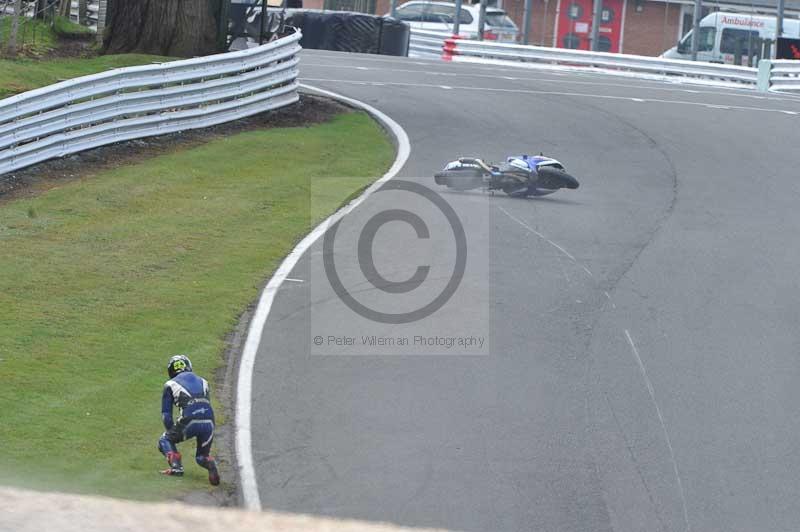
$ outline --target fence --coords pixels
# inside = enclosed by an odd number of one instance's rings
[[[14,8],[15,0],[0,0],[0,17],[5,16],[11,16],[14,12]],[[34,13],[35,7],[35,2],[28,1],[24,1],[22,7],[22,15],[28,17],[32,17]]]
[[[116,142],[215,125],[291,104],[298,100],[297,81],[301,32],[297,32],[257,48],[167,63],[118,69],[66,81],[0,100],[0,174],[53,158]]]
[[[58,4],[50,0],[41,3],[36,0],[24,0],[22,4],[21,18],[17,34],[17,40],[18,49],[27,50],[32,50],[34,55],[38,52],[36,48],[38,42],[47,45],[50,40],[50,30],[46,31],[45,25],[52,26],[55,22],[58,10]],[[80,24],[95,32],[102,29],[105,13],[101,11],[105,5],[98,0],[89,0],[83,13],[83,17],[79,17],[79,1],[71,0],[71,7],[70,20]],[[12,16],[14,12],[15,0],[0,0],[0,53],[10,38]]]
[[[90,22],[96,24],[99,10],[99,0],[88,0],[85,15]],[[7,15],[13,15],[15,0],[0,0],[0,16]],[[36,0],[24,0],[22,16],[29,17],[33,17],[36,7]],[[79,4],[78,0],[72,0],[71,5],[70,18],[75,22],[79,22]]]
[[[77,23],[83,23],[96,31],[98,16],[100,9],[99,0],[93,0],[87,1],[86,10],[82,21],[79,15],[79,2],[76,0],[71,0],[70,19]]]

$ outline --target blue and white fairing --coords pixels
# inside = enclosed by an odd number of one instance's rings
[[[533,174],[538,174],[538,168],[543,167],[563,168],[563,165],[557,160],[541,155],[537,156],[521,155],[517,156],[508,156],[505,163],[521,168],[530,170]],[[552,193],[556,190],[536,185],[536,180],[533,180],[532,184],[528,186],[527,191],[525,195],[534,196],[544,196]]]
[[[539,166],[549,166],[559,168],[563,168],[560,162],[554,159],[540,155],[541,156],[518,155],[520,156],[511,156],[507,157],[506,162],[512,165],[514,161],[518,161],[522,163],[529,169],[535,172]]]

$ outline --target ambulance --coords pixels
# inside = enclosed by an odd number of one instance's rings
[[[776,17],[736,13],[714,12],[703,18],[699,24],[697,60],[718,63],[734,64],[737,50],[744,59],[742,64],[747,64],[747,57],[751,55],[760,57],[765,49],[763,41],[768,40],[772,43],[769,47],[771,57],[775,56]],[[691,60],[692,30],[687,33],[676,46],[664,52],[661,57],[673,59],[684,59]],[[783,19],[783,37],[800,38],[800,21],[793,19]]]

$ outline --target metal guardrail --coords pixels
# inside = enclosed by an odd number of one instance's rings
[[[800,91],[800,61],[792,60],[762,60],[759,64],[759,74],[758,89],[763,92],[768,90],[777,91]]]
[[[14,15],[14,0],[0,0],[0,17]],[[35,9],[35,4],[31,3],[23,3],[22,10],[22,16],[28,17],[32,17]]]
[[[463,57],[473,57],[583,66],[656,74],[668,74],[719,80],[740,82],[755,85],[757,76],[757,69],[739,66],[621,54],[554,48],[464,40],[454,40],[453,60],[457,61]]]
[[[449,33],[411,29],[408,57],[425,58],[441,58],[444,41],[452,36]]]
[[[98,18],[100,9],[99,2],[91,0],[87,3],[85,15],[86,26],[95,31],[97,31]],[[76,23],[80,23],[79,2],[76,0],[72,0],[70,11],[70,20]]]
[[[441,33],[416,30],[412,30],[410,55],[433,57],[438,46],[439,56],[443,59],[458,62],[489,62],[541,64],[599,68],[610,71],[679,76],[735,83],[755,87],[757,80],[757,69],[748,67],[643,56],[513,44],[457,38],[443,37]]]
[[[0,100],[0,174],[21,168],[49,159],[116,142],[215,125],[291,104],[298,100],[297,81],[301,33],[297,31],[290,35],[256,48],[167,63],[123,68],[69,80]]]

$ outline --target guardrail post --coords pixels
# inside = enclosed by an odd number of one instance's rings
[[[773,40],[769,39],[764,39],[763,42],[762,52],[760,57],[764,58],[768,58],[772,57],[772,48]]]
[[[442,60],[447,61],[452,61],[452,57],[457,54],[457,47],[456,40],[461,37],[455,35],[450,38],[445,39],[443,42],[443,47]]]
[[[757,92],[766,92],[769,90],[772,64],[771,60],[763,59],[758,64],[757,82],[756,86]]]

